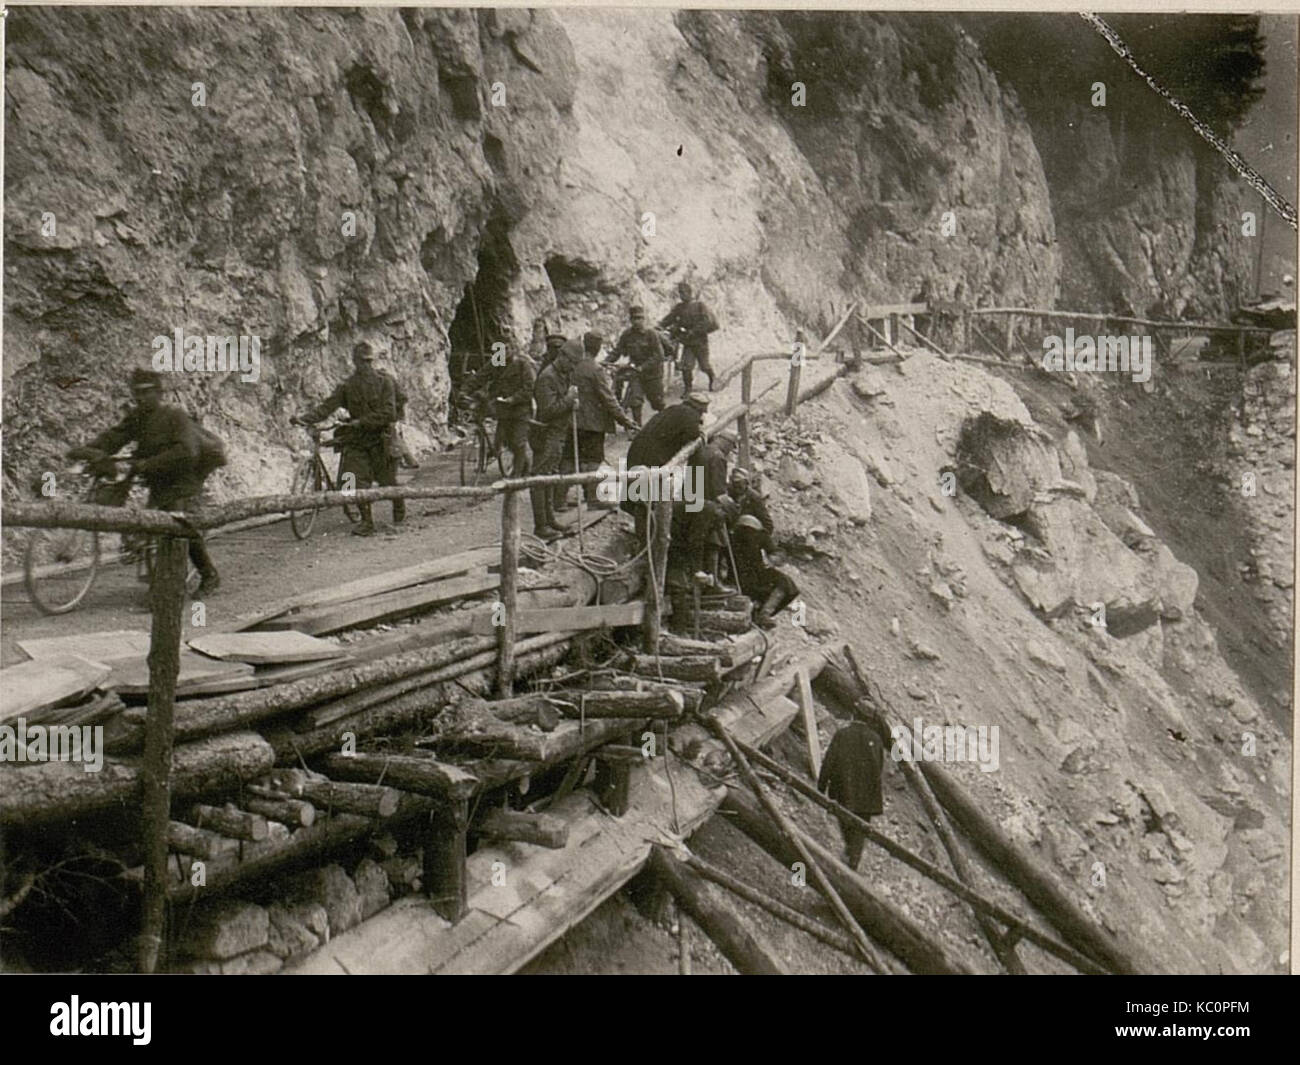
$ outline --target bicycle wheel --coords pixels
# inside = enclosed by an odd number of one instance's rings
[[[32,601],[44,614],[51,615],[64,614],[76,608],[84,599],[95,579],[100,559],[99,538],[97,533],[75,529],[35,530],[28,542],[24,563],[25,586]]]
[[[294,495],[320,491],[320,472],[316,461],[313,457],[302,467],[295,477],[291,491]],[[311,533],[319,507],[307,510],[293,511],[289,515],[293,534],[300,540],[306,539]]]

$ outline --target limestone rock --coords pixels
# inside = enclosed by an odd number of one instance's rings
[[[183,956],[220,960],[228,959],[265,946],[268,942],[269,922],[267,910],[257,904],[235,900],[222,900],[211,906],[198,908],[191,918],[178,945],[178,952]]]
[[[356,886],[339,865],[333,864],[328,866],[309,870],[295,876],[288,883],[285,898],[289,902],[318,904],[327,912],[329,936],[334,937],[359,923],[362,918],[362,902]]]
[[[390,902],[389,881],[387,875],[382,867],[371,859],[365,858],[358,865],[352,876],[361,900],[361,918],[364,920],[386,907]]]

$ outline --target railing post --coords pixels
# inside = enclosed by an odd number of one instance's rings
[[[188,555],[188,539],[166,535],[157,538],[156,564],[151,589],[151,636],[148,656],[149,686],[143,756],[141,766],[141,816],[144,856],[144,881],[140,939],[138,945],[138,966],[141,973],[150,974],[156,970],[162,950],[166,922],[168,833],[171,800],[170,781],[174,734],[174,703],[179,661],[183,605]]]
[[[503,494],[501,520],[502,547],[500,585],[500,601],[503,607],[503,616],[497,629],[498,653],[497,688],[499,697],[508,698],[513,695],[514,662],[518,567],[520,539],[519,489],[509,489]]]
[[[658,655],[663,600],[672,515],[672,500],[663,500],[649,504],[651,540],[647,554],[650,568],[648,586],[648,596],[642,624],[643,650],[645,654]]]
[[[746,362],[741,371],[741,382],[742,402],[746,405],[745,413],[741,415],[738,424],[739,443],[738,448],[738,463],[740,467],[747,470],[751,469],[750,435],[750,422],[749,405],[752,401],[752,389],[753,377],[752,362]]]
[[[788,387],[785,408],[786,417],[794,416],[796,409],[803,361],[806,354],[806,343],[804,334],[801,330],[796,333],[795,350],[791,357]]]
[[[1008,357],[1012,355],[1016,316],[1013,314],[1007,314],[1004,355]]]

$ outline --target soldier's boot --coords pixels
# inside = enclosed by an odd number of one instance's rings
[[[406,519],[406,501],[403,499],[393,499],[393,521],[395,525],[400,524]]]
[[[205,598],[215,593],[220,585],[219,575],[202,538],[195,538],[190,540],[189,547],[189,557],[199,574],[201,579],[195,595],[200,598]]]
[[[352,536],[373,536],[376,531],[373,522],[372,508],[370,503],[358,503],[357,507],[361,516],[361,521],[352,528]]]
[[[535,535],[544,540],[554,539],[559,531],[553,524],[549,513],[550,507],[550,489],[545,486],[530,488],[530,498]]]
[[[693,377],[693,371],[683,368],[682,373],[684,395],[690,393],[692,389]]]
[[[778,588],[770,592],[755,618],[755,622],[760,628],[771,629],[776,623],[775,614],[781,608],[784,592]]]

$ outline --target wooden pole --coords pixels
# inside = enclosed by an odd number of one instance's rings
[[[179,664],[183,605],[188,556],[188,540],[174,536],[162,536],[157,540],[155,569],[151,591],[152,624],[148,665],[150,679],[144,749],[140,772],[144,863],[144,886],[140,937],[138,947],[138,968],[144,974],[156,972],[164,937],[168,883],[167,864],[171,797],[170,780],[174,734],[174,703]]]
[[[803,332],[799,331],[796,335],[796,349],[790,359],[789,375],[785,411],[787,417],[793,416],[797,407],[799,388],[803,362],[806,355],[806,345]]]
[[[577,507],[578,511],[577,532],[579,547],[579,556],[585,556],[585,515],[584,511],[585,487],[580,484],[577,488]],[[579,473],[581,468],[579,450],[578,412],[576,408],[571,413],[572,441],[574,457],[574,474]]]
[[[752,401],[753,372],[752,363],[747,362],[741,372],[741,399],[747,411],[738,419],[738,433],[739,437],[738,454],[738,465],[745,470],[751,470],[750,417],[749,406]]]
[[[502,623],[497,628],[498,652],[497,690],[499,697],[508,698],[513,694],[515,658],[515,626],[517,605],[518,571],[521,532],[520,528],[519,495],[518,491],[506,491],[502,503],[502,541],[500,594],[503,611]],[[579,523],[583,519],[580,508]],[[576,423],[575,419],[575,444],[576,448]]]
[[[662,880],[676,899],[681,909],[695,920],[734,966],[743,974],[787,975],[788,971],[771,948],[756,937],[734,912],[717,904],[709,895],[702,879],[685,864],[669,855],[664,848],[657,845],[651,849],[650,867],[654,874]]]
[[[665,585],[666,569],[671,526],[672,500],[662,500],[649,504],[648,536],[650,540],[648,554],[649,568],[648,597],[642,625],[642,640],[644,653],[653,655],[658,653]]]
[[[831,906],[840,922],[855,941],[859,954],[874,971],[884,974],[888,971],[871,946],[864,932],[812,856],[798,832],[789,822],[771,798],[747,760],[725,728],[715,718],[709,718],[709,725],[717,737],[723,742],[742,776],[786,841],[799,855],[817,887]]]
[[[810,679],[807,672],[801,669],[797,675],[797,688],[798,700],[801,710],[813,780],[819,779],[821,773],[822,755]]]
[[[457,800],[451,803],[438,805],[431,814],[424,849],[424,885],[432,906],[444,918],[454,923],[462,917],[467,909],[468,889],[466,870],[467,832],[469,821],[468,800]]]

